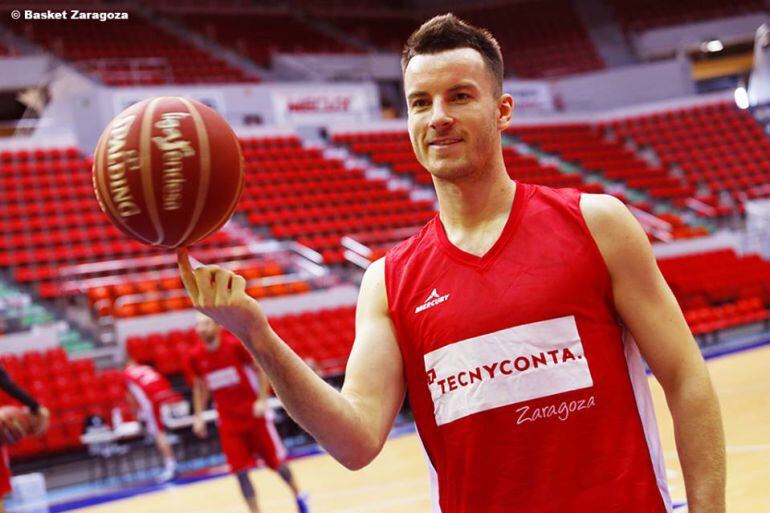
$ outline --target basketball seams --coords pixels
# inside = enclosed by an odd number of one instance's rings
[[[157,237],[153,244],[157,245],[162,243],[164,236],[164,231],[156,203],[154,181],[154,175],[152,167],[152,147],[151,142],[153,118],[154,111],[158,103],[167,97],[158,97],[151,100],[146,108],[143,112],[143,117],[141,121],[141,125],[139,141],[141,161],[140,166],[141,172],[140,176],[145,199],[145,204],[151,222],[156,231]]]
[[[190,221],[182,236],[171,246],[175,247],[187,241],[187,239],[196,227],[207,201],[211,169],[211,156],[209,136],[207,128],[197,107],[188,100],[180,97],[179,99],[187,108],[193,120],[198,138],[199,148],[198,147],[200,176],[196,201]]]
[[[201,240],[208,236],[222,227],[232,216],[235,208],[240,199],[245,181],[242,172],[241,174],[237,191],[235,194],[231,203],[220,220],[213,224],[211,229],[206,232],[197,240]],[[238,160],[242,170],[243,168],[243,159],[241,147],[237,137],[234,132],[230,129],[233,141],[234,141],[238,155]]]

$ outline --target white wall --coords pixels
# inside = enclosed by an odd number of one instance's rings
[[[615,68],[557,79],[552,82],[554,95],[560,97],[566,111],[600,111],[647,102],[681,97],[695,93],[695,87],[691,77],[689,63],[672,59],[666,61]]]
[[[50,61],[48,57],[44,55],[34,55],[32,56],[24,56],[0,58],[0,90],[14,90],[38,85],[45,81],[50,65]]]
[[[641,58],[648,59],[672,54],[680,48],[694,48],[704,41],[717,38],[726,42],[733,42],[752,41],[756,30],[761,24],[770,21],[770,17],[764,12],[739,16],[653,29],[640,34],[633,38],[633,45],[636,52]]]

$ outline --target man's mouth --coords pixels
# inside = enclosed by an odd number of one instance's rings
[[[463,140],[459,138],[446,138],[444,139],[434,140],[429,143],[429,146],[443,147],[452,145],[458,143]]]

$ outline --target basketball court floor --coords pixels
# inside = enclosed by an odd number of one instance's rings
[[[742,513],[770,512],[770,409],[766,406],[770,393],[770,345],[711,359],[708,363],[721,403],[726,433],[728,461],[728,511]],[[359,472],[349,472],[326,455],[313,456],[294,461],[292,467],[302,486],[309,492],[313,511],[319,513],[430,513],[430,504],[426,464],[419,443],[414,433],[391,439],[374,463]],[[236,480],[228,476],[182,486],[170,486],[160,491],[76,510],[91,513],[167,513],[181,511],[188,513],[246,513],[246,508],[240,497]],[[676,454],[672,425],[661,389],[652,378],[652,386],[666,459],[672,496],[677,504],[684,503],[685,493],[682,476]],[[263,513],[290,513],[296,511],[288,490],[276,475],[267,470],[259,470],[252,473]],[[677,513],[687,510],[683,507],[678,507]]]

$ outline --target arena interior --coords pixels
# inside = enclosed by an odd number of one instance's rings
[[[91,175],[93,151],[105,124],[131,103],[157,96],[187,96],[211,106],[229,122],[240,138],[245,162],[245,188],[234,218],[221,230],[190,248],[195,259],[228,267],[247,279],[248,294],[259,299],[276,332],[329,383],[340,387],[354,336],[355,303],[363,270],[395,244],[416,233],[438,210],[430,175],[416,160],[408,134],[399,51],[408,35],[432,15],[449,11],[490,31],[501,41],[506,71],[505,89],[516,101],[513,122],[503,135],[507,173],[517,181],[612,195],[622,200],[638,219],[652,243],[659,264],[710,366],[720,366],[715,377],[727,425],[729,512],[770,512],[767,413],[770,318],[770,83],[770,3],[765,0],[371,0],[223,0],[1,1],[0,23],[0,363],[16,383],[52,411],[48,433],[9,446],[15,491],[5,502],[9,511],[246,511],[233,484],[227,481],[217,436],[201,441],[191,434],[189,413],[166,416],[181,474],[170,483],[155,483],[161,462],[127,398],[122,369],[126,356],[157,368],[188,401],[192,392],[182,370],[185,357],[195,338],[195,312],[181,282],[174,252],[137,243],[112,226],[95,201]],[[366,472],[353,474],[333,464],[272,399],[279,432],[316,512],[429,512],[427,470],[415,441],[408,402],[404,405],[384,454]],[[258,469],[257,487],[265,511],[294,511],[280,486]],[[684,511],[684,493],[672,444],[665,441],[675,504]],[[97,435],[87,430],[95,414],[106,422]],[[0,404],[20,404],[0,393]]]

